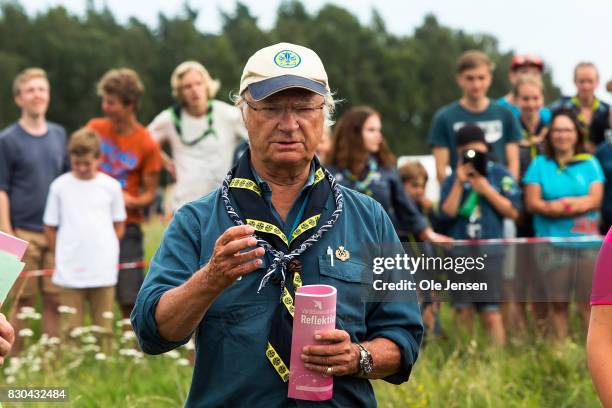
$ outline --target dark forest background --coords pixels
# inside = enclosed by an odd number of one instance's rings
[[[467,49],[479,49],[488,53],[497,65],[490,95],[496,97],[505,94],[510,86],[506,77],[513,50],[501,50],[495,37],[485,34],[468,33],[441,25],[433,15],[428,15],[412,35],[399,36],[388,32],[381,16],[374,9],[369,24],[363,24],[347,9],[334,5],[326,5],[315,13],[308,13],[301,1],[285,1],[279,6],[274,27],[264,31],[246,5],[238,3],[232,13],[222,13],[222,31],[216,35],[196,29],[197,10],[186,4],[180,14],[171,18],[160,13],[156,27],[151,27],[134,17],[122,25],[108,8],[95,8],[90,0],[84,16],[74,15],[63,7],[54,7],[35,15],[28,15],[17,1],[0,0],[0,126],[4,127],[17,118],[18,113],[12,98],[12,80],[21,69],[37,65],[47,70],[53,88],[49,118],[73,131],[94,116],[100,115],[99,101],[95,91],[95,83],[107,69],[126,65],[139,72],[147,88],[139,113],[139,120],[146,125],[159,111],[171,104],[169,78],[174,67],[184,60],[194,59],[203,63],[214,78],[219,78],[223,84],[217,99],[229,101],[230,91],[236,91],[244,64],[252,53],[263,46],[282,41],[301,44],[316,50],[326,66],[332,88],[343,102],[338,109],[338,114],[354,105],[369,104],[383,115],[384,134],[397,154],[425,153],[427,149],[425,141],[431,119],[436,109],[460,96],[454,79],[456,58]],[[559,96],[559,89],[551,83],[550,70],[545,71],[546,100],[550,102]]]

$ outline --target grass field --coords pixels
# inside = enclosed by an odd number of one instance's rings
[[[441,315],[446,337],[431,340],[423,350],[409,382],[397,387],[380,381],[373,382],[380,407],[600,407],[589,377],[584,346],[584,334],[562,343],[554,343],[531,336],[524,339],[511,341],[505,348],[493,347],[482,332],[463,333],[453,326],[449,308],[445,306]],[[73,340],[79,345],[60,343],[38,336],[40,321],[34,312],[27,320],[33,332],[26,340],[29,347],[19,360],[11,359],[4,365],[3,380],[13,386],[55,386],[68,387],[70,405],[77,407],[171,407],[182,406],[190,386],[191,370],[187,357],[191,346],[160,356],[146,356],[139,352],[131,332],[125,334],[121,328],[122,322],[115,318],[114,352],[108,355],[102,353],[90,328],[84,330]],[[146,241],[147,257],[151,256],[161,236],[162,228],[158,223],[152,223],[146,227]],[[3,403],[5,407],[44,406],[29,404]],[[45,406],[62,406],[57,403]]]

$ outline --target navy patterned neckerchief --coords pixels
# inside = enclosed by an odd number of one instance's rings
[[[342,193],[333,175],[323,168],[315,155],[314,162],[314,182],[308,193],[307,203],[302,216],[291,236],[286,236],[266,202],[252,171],[250,160],[250,150],[247,150],[241,157],[236,166],[229,171],[223,182],[221,196],[226,210],[235,225],[249,224],[254,228],[258,246],[262,247],[274,258],[261,280],[257,292],[264,288],[272,275],[281,282],[281,292],[285,285],[287,268],[291,261],[296,259],[318,241],[328,231],[333,227],[343,210],[343,198]],[[334,195],[335,209],[327,220],[320,219],[330,193]],[[236,203],[243,217],[233,208],[232,202]]]

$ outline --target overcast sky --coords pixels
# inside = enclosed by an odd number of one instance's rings
[[[325,0],[308,0],[307,11],[315,12],[328,2],[345,7],[358,16],[363,23],[369,23],[374,3],[387,24],[388,31],[400,35],[410,35],[422,22],[426,13],[433,13],[442,24],[471,33],[489,33],[498,38],[502,50],[514,49],[518,53],[537,53],[553,68],[554,80],[565,94],[573,94],[572,69],[578,61],[592,61],[598,66],[601,76],[599,96],[609,101],[612,97],[605,90],[605,82],[612,78],[612,0],[515,0],[511,2],[495,0],[376,0],[331,1]],[[171,16],[181,12],[184,1],[152,0],[93,0],[97,6],[107,4],[121,22],[133,15],[152,26],[156,24],[159,11]],[[219,10],[230,12],[234,9],[234,0],[191,0],[189,5],[201,11],[197,23],[199,29],[208,32],[219,32],[220,24]],[[243,0],[253,15],[257,16],[260,26],[267,29],[273,26],[277,8],[281,0]],[[20,0],[29,12],[38,12],[54,5],[63,5],[77,14],[82,14],[87,0]]]

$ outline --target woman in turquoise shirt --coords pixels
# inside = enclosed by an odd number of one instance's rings
[[[545,140],[544,154],[536,157],[530,165],[524,177],[527,210],[534,214],[534,228],[536,237],[580,237],[598,234],[599,209],[602,201],[604,176],[599,162],[590,154],[586,154],[585,137],[581,132],[575,116],[569,111],[563,110],[555,112],[551,122],[550,131]],[[545,248],[546,253],[538,256],[538,268],[546,278],[543,282],[546,299],[554,302],[549,305],[554,333],[559,339],[568,335],[568,303],[573,267],[575,265],[578,277],[586,278],[576,280],[576,294],[580,297],[581,286],[589,292],[588,275],[586,271],[593,270],[597,249],[591,243],[558,243]],[[584,302],[580,302],[585,325],[588,320],[588,304],[585,297]]]

